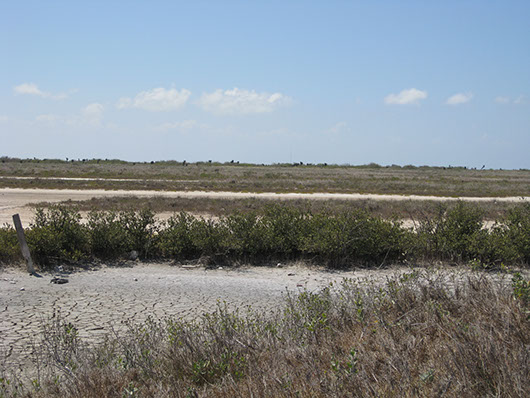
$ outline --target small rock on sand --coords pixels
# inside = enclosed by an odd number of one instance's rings
[[[59,284],[63,284],[68,283],[68,279],[56,277],[55,277],[51,279],[50,283]]]

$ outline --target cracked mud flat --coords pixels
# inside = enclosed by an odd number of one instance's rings
[[[66,284],[49,283],[58,273],[43,274],[40,278],[28,274],[19,269],[0,269],[0,369],[18,370],[31,374],[35,365],[31,362],[31,354],[41,337],[44,322],[49,322],[55,314],[76,327],[82,340],[87,343],[97,343],[110,333],[124,331],[129,323],[140,323],[150,317],[157,319],[173,317],[189,320],[198,319],[202,314],[216,310],[219,302],[226,302],[232,310],[250,307],[265,313],[275,311],[282,306],[287,292],[316,291],[333,283],[340,283],[345,278],[385,283],[391,276],[412,270],[405,267],[392,267],[388,269],[360,269],[348,271],[332,271],[321,268],[298,265],[275,267],[244,267],[208,269],[201,266],[142,263],[131,262],[128,266],[102,266],[93,270],[84,270],[58,275],[69,280]],[[431,272],[450,286],[460,283],[471,273],[469,269],[440,268]],[[501,281],[505,284],[511,282],[504,274],[482,274],[486,277]]]
[[[231,308],[251,306],[255,309],[271,311],[279,307],[287,291],[316,290],[328,286],[330,282],[339,282],[345,278],[365,278],[369,275],[384,280],[390,275],[400,271],[395,268],[391,270],[371,271],[364,270],[335,272],[301,266],[275,267],[252,267],[207,269],[203,267],[185,266],[174,266],[167,264],[134,264],[130,267],[102,267],[96,270],[80,271],[60,276],[68,278],[69,282],[61,285],[49,283],[56,274],[42,274],[41,278],[31,276],[20,270],[0,270],[0,368],[26,368],[30,366],[29,358],[43,328],[43,322],[48,321],[56,314],[77,328],[82,339],[88,342],[99,342],[104,335],[116,331],[124,330],[127,322],[141,322],[150,316],[155,318],[176,317],[192,320],[216,309],[219,301],[229,303]]]

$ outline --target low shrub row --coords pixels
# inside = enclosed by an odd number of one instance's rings
[[[262,212],[235,213],[215,220],[195,217],[184,212],[173,215],[168,221],[158,221],[151,210],[129,211],[93,211],[88,214],[87,222],[83,223],[79,211],[68,207],[58,206],[37,210],[35,220],[26,231],[28,243],[36,262],[44,266],[59,261],[73,262],[95,258],[106,260],[122,258],[134,250],[143,259],[162,259],[185,260],[207,257],[216,262],[234,261],[257,262],[261,261],[303,259],[324,262],[331,266],[386,264],[407,261],[420,261],[473,262],[489,265],[530,263],[530,204],[526,203],[511,210],[506,217],[489,228],[484,228],[482,211],[471,204],[460,202],[451,207],[441,205],[437,214],[418,221],[415,228],[405,228],[399,220],[387,220],[360,210],[355,210],[338,213],[318,213],[282,205],[270,205]],[[18,254],[15,230],[7,226],[0,230],[0,262],[16,261]]]

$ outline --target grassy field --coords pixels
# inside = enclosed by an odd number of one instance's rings
[[[359,166],[288,164],[261,165],[207,162],[190,163],[173,161],[141,163],[126,162],[117,160],[79,160],[71,161],[4,158],[0,162],[0,187],[103,189],[195,190],[265,192],[330,192],[353,193],[406,194],[446,196],[476,196],[480,197],[507,196],[530,196],[530,170],[475,170],[458,167],[434,167],[394,166],[384,167],[374,164]],[[61,180],[57,178],[79,178],[85,180]],[[27,177],[22,179],[8,177]]]

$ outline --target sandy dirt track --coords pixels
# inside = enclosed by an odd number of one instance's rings
[[[279,306],[286,291],[315,290],[328,286],[330,282],[340,281],[345,277],[357,279],[371,276],[383,280],[400,270],[365,270],[334,272],[300,266],[276,267],[252,267],[207,269],[193,266],[176,266],[168,264],[139,264],[133,262],[127,267],[102,267],[96,270],[76,272],[65,276],[70,282],[60,285],[49,283],[55,274],[43,274],[41,278],[31,276],[20,270],[0,270],[0,366],[14,366],[27,365],[33,342],[42,330],[43,322],[50,319],[55,312],[78,328],[80,336],[87,341],[96,341],[113,330],[120,331],[126,321],[139,322],[150,316],[159,319],[172,316],[193,320],[203,313],[215,310],[218,301],[230,303],[231,308],[251,306],[256,309],[271,310]]]
[[[461,197],[463,198],[429,196],[407,195],[346,194],[334,193],[315,193],[311,194],[297,193],[263,193],[229,192],[183,191],[110,190],[34,189],[8,188],[1,188],[0,193],[0,225],[7,223],[12,224],[12,215],[16,213],[20,214],[23,224],[27,225],[33,217],[33,209],[27,206],[29,203],[46,202],[55,203],[68,200],[80,201],[98,197],[134,196],[139,197],[160,197],[175,198],[179,197],[190,198],[231,198],[235,199],[242,198],[258,198],[284,200],[297,199],[324,200],[361,200],[365,199],[378,200],[421,200],[444,201],[454,201],[459,199],[472,202],[486,202],[490,201],[511,202],[530,201],[530,197]]]

